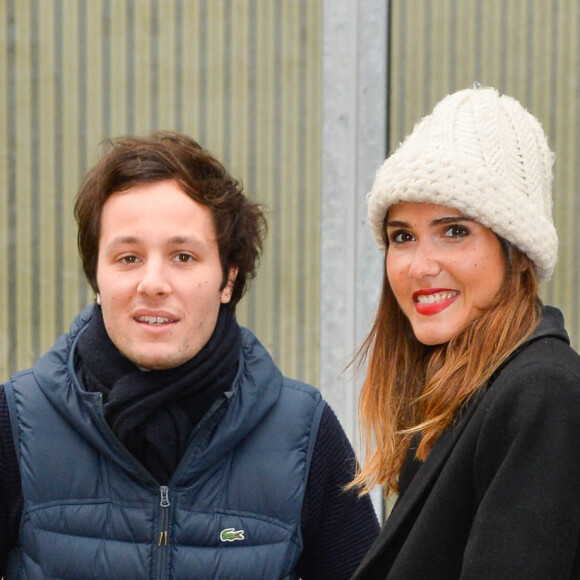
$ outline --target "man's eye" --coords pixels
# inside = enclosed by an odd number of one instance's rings
[[[120,259],[121,262],[127,264],[133,264],[137,262],[137,257],[133,255],[127,255],[129,256],[125,256]]]
[[[176,260],[180,263],[188,263],[193,261],[195,259],[190,254],[184,253],[180,253],[176,255]]]

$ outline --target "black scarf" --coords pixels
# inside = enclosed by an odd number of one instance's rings
[[[230,388],[237,371],[241,344],[240,329],[233,314],[222,304],[214,331],[208,342],[191,360],[176,368],[165,370],[142,371],[116,348],[106,332],[100,307],[95,308],[93,317],[77,343],[77,370],[86,390],[103,393],[105,418],[118,438],[145,467],[164,485],[169,481],[184,453],[192,429],[206,413],[217,398]]]

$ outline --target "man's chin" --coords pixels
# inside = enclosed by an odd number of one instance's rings
[[[154,355],[147,355],[142,353],[138,354],[132,353],[130,354],[124,353],[126,357],[138,367],[141,371],[157,371],[173,369],[182,365],[189,361],[193,355],[188,357],[179,356],[168,354],[164,356],[157,353]]]

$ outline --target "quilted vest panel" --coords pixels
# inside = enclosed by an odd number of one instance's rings
[[[300,515],[311,454],[324,404],[317,390],[286,378],[278,400],[255,428],[215,463],[201,467],[197,464],[197,449],[203,446],[205,457],[211,456],[213,433],[224,430],[235,437],[241,407],[231,404],[215,405],[192,441],[168,487],[161,487],[115,438],[102,417],[99,397],[69,390],[70,397],[59,408],[46,398],[31,371],[17,374],[6,388],[18,445],[24,500],[24,509],[19,548],[10,555],[7,578],[68,580],[150,578],[231,580],[291,578],[301,552]],[[77,429],[79,422],[94,422],[94,430]],[[99,441],[99,446],[86,434],[93,432]],[[102,440],[108,441],[110,448],[104,454]],[[54,380],[65,380],[63,374]]]

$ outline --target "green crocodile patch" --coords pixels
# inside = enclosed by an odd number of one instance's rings
[[[231,542],[239,540],[244,540],[244,530],[235,530],[235,528],[227,528],[222,530],[220,534],[220,540],[224,542]]]

